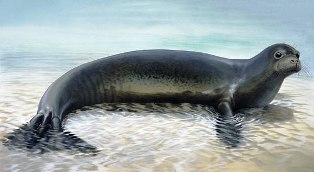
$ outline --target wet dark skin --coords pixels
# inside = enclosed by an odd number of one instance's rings
[[[39,105],[37,113],[31,120],[29,124],[33,129],[37,130],[42,134],[51,129],[62,131],[62,122],[69,113],[75,110],[83,107],[100,103],[139,102],[143,103],[154,102],[184,103],[203,104],[215,107],[216,109],[224,119],[234,116],[234,111],[241,108],[260,107],[268,105],[273,99],[278,92],[283,81],[289,75],[300,71],[301,67],[299,59],[300,53],[292,47],[286,44],[276,44],[268,47],[251,59],[229,59],[203,53],[186,51],[164,50],[150,50],[134,51],[111,56],[90,62],[77,67],[71,70],[52,83],[42,97]]]

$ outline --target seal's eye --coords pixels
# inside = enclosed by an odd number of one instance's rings
[[[280,59],[283,55],[280,51],[276,51],[278,52],[275,52],[274,56],[276,59]]]
[[[297,59],[298,58],[300,57],[300,53],[298,51],[296,54]]]

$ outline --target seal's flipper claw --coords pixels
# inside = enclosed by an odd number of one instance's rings
[[[50,129],[51,129],[51,125],[48,124],[48,125],[41,126],[38,131],[39,136],[42,137],[43,137],[46,132]]]
[[[40,113],[39,113],[33,117],[30,121],[29,125],[32,129],[36,129],[42,122],[44,117],[44,114]]]
[[[55,116],[53,117],[52,118],[52,126],[55,131],[57,131],[61,132],[62,131],[61,122],[59,118]]]
[[[52,112],[50,112],[46,114],[45,113],[43,121],[39,130],[39,135],[42,135],[50,129],[51,129],[52,125],[51,127],[52,121]]]

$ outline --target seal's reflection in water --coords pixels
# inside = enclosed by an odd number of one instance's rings
[[[242,109],[236,112],[236,115],[232,117],[224,116],[217,116],[215,128],[217,137],[229,148],[235,148],[239,146],[244,136],[241,132],[244,130],[245,124],[251,121],[258,121],[262,123],[283,122],[288,120],[292,120],[294,116],[293,114],[293,110],[287,107],[283,107],[278,105],[269,105],[262,108],[258,108]]]
[[[52,151],[61,150],[68,150],[77,151],[85,153],[96,153],[97,151],[95,147],[89,144],[85,141],[77,137],[69,132],[59,132],[51,130],[47,132],[44,136],[40,136],[37,131],[32,129],[26,123],[24,125],[10,133],[3,139],[3,143],[10,148],[24,150],[36,153],[44,153]]]
[[[238,115],[236,115],[232,117],[231,118],[223,116],[217,117],[217,119],[215,127],[217,137],[229,148],[234,148],[238,146],[240,144],[243,137],[242,135],[242,131],[243,127],[242,120]]]
[[[126,112],[125,115],[132,113],[138,113],[142,114],[147,113],[152,113],[156,115],[164,117],[179,118],[183,120],[197,120],[198,117],[202,116],[202,119],[211,120],[215,129],[217,138],[228,148],[237,148],[245,137],[242,131],[246,129],[245,124],[253,120],[256,120],[262,122],[279,122],[293,119],[293,111],[289,108],[276,105],[272,105],[262,108],[244,109],[238,111],[234,117],[225,117],[220,115],[211,107],[203,105],[197,105],[185,103],[181,104],[159,103],[161,104],[151,103],[142,104],[136,103],[124,103],[120,104],[112,103],[110,104],[101,104],[89,107],[85,107],[79,110],[82,111],[90,111],[94,109],[100,109],[103,111],[122,112]],[[79,138],[67,131],[66,132],[58,133],[53,131],[49,132],[42,137],[39,137],[38,133],[30,128],[26,125],[23,126],[6,136],[4,142],[8,147],[13,148],[23,149],[34,152],[43,153],[58,150],[72,150],[88,153],[97,153],[97,149],[85,141]]]

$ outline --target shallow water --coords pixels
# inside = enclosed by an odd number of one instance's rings
[[[314,82],[312,78],[299,77],[295,75],[286,79],[279,93],[269,107],[256,109],[245,109],[237,112],[237,124],[231,127],[224,123],[220,123],[215,112],[212,108],[200,105],[182,104],[103,104],[82,109],[72,114],[65,123],[65,129],[98,148],[99,152],[92,154],[69,150],[50,151],[42,154],[0,145],[0,169],[7,171],[21,170],[26,171],[44,171],[48,169],[73,171],[80,170],[112,170],[123,171],[127,170],[158,171],[226,171],[311,171],[314,167],[313,147],[314,141],[313,90],[311,86]],[[30,76],[21,76],[18,70],[16,76],[12,71],[9,79],[2,75],[0,98],[0,138],[3,139],[5,135],[29,121],[36,111],[38,101],[49,84],[47,81],[55,79],[63,69],[55,72],[42,74],[46,80],[37,73],[38,77]]]

